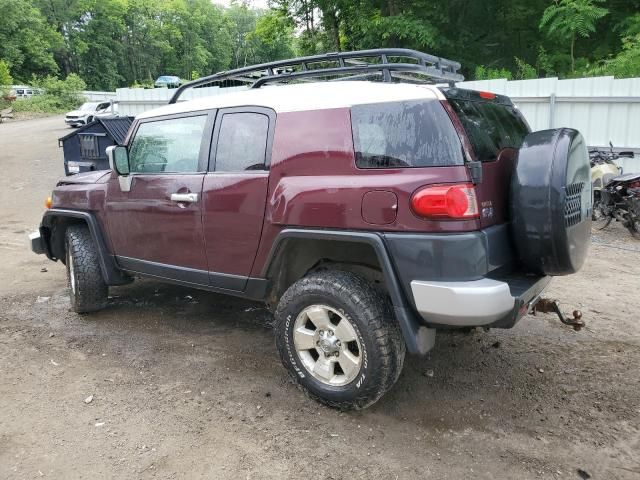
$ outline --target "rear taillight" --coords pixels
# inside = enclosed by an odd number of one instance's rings
[[[414,213],[421,217],[432,218],[469,219],[479,217],[479,212],[475,189],[472,184],[457,184],[453,185],[446,185],[426,186],[416,191],[411,198],[411,206]]]

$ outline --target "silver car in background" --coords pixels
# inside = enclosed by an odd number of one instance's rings
[[[114,116],[118,116],[117,102],[109,101],[103,101],[101,102],[87,102],[82,105],[76,110],[67,113],[65,119],[65,123],[73,127],[81,126],[92,122],[97,117]]]

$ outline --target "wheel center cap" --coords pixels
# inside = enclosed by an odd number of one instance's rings
[[[326,354],[331,354],[339,351],[338,340],[334,335],[330,336],[324,331],[319,337],[318,344],[319,348]]]

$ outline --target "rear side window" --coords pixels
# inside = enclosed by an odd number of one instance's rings
[[[269,117],[263,114],[246,112],[248,113],[226,113],[222,118],[216,152],[215,171],[234,172],[249,170],[266,170],[265,161],[269,122]]]
[[[504,148],[520,148],[525,136],[530,132],[528,127],[515,107],[482,101],[461,100],[451,98],[449,102],[458,116],[464,128],[477,156],[479,161],[487,161],[494,160],[497,156],[498,152]]]
[[[355,106],[351,110],[352,124],[356,164],[360,168],[380,168],[425,167],[463,165],[464,159],[460,140],[448,115],[440,102],[428,101],[394,102]]]

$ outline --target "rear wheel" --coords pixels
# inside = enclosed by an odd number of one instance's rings
[[[629,225],[629,230],[634,239],[640,240],[640,217],[636,216],[632,214],[631,217]]]
[[[67,228],[65,241],[66,247],[66,265],[72,310],[77,313],[85,313],[98,310],[106,306],[108,295],[108,287],[104,281],[100,268],[97,248],[87,227],[83,225],[73,225]]]
[[[610,224],[612,220],[612,216],[608,214],[606,207],[598,200],[594,201],[592,216],[592,227],[598,230],[603,230]]]
[[[275,328],[276,342],[283,364],[301,387],[314,399],[328,406],[343,409],[361,409],[375,403],[396,381],[401,371],[405,354],[405,346],[398,325],[391,316],[390,304],[363,277],[347,272],[335,271],[316,272],[293,284],[282,297],[277,308]]]

